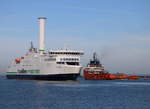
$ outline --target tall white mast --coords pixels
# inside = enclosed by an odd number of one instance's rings
[[[40,17],[38,18],[39,20],[39,48],[40,54],[44,54],[43,53],[45,50],[45,24],[46,18],[44,17]]]

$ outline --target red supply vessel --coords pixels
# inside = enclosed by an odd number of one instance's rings
[[[87,65],[87,66],[83,71],[83,75],[85,80],[112,80],[116,79],[116,76],[112,74],[107,72],[107,71],[104,70],[104,66],[102,65],[97,57],[96,53],[93,53],[93,59],[89,61],[91,62]]]

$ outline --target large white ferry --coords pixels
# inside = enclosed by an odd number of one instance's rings
[[[39,18],[39,22],[40,26],[39,45],[39,49],[33,47],[33,45],[31,42],[31,47],[24,57],[23,56],[12,61],[12,64],[9,66],[8,71],[6,75],[8,79],[26,79],[45,80],[76,80],[76,79],[79,75],[82,67],[80,63],[80,56],[84,54],[82,51],[78,51],[66,49],[62,50],[55,50],[45,51],[45,22],[46,18],[42,17]]]

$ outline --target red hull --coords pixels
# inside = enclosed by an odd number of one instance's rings
[[[128,79],[131,80],[135,80],[140,79],[140,77],[135,75],[131,75],[133,76],[128,76]]]
[[[128,75],[124,74],[118,74],[116,75],[115,73],[116,79],[122,79],[120,80],[127,79],[128,79]]]
[[[116,79],[116,76],[112,74],[108,73],[103,72],[105,73],[94,73],[87,70],[84,70],[84,79],[87,80],[112,80]]]

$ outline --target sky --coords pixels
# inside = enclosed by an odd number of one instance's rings
[[[1,48],[0,57],[0,72],[6,72],[7,68],[14,59],[21,56],[24,56],[30,46],[30,41],[33,41],[35,47],[38,47],[38,17],[47,17],[46,26],[46,49],[60,49],[66,47],[72,49],[79,50],[83,50],[86,54],[81,58],[83,66],[86,66],[92,56],[93,52],[97,52],[98,55],[101,61],[104,65],[106,69],[111,72],[123,72],[150,73],[150,48],[150,0],[0,0],[0,50]]]

